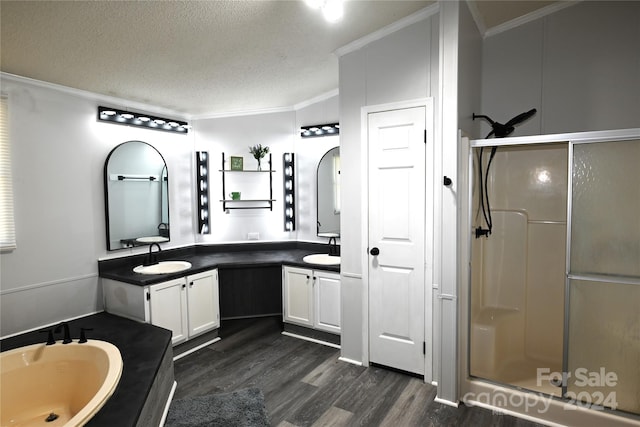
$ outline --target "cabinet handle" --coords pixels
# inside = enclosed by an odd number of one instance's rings
[[[189,286],[192,287],[193,287],[194,283],[195,282],[190,282]]]
[[[184,284],[182,284],[182,289],[185,289],[186,287],[186,285]]]

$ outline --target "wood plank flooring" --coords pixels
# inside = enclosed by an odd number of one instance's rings
[[[417,378],[378,367],[362,367],[339,361],[339,350],[329,347],[282,335],[280,318],[263,318],[259,319],[226,321],[220,330],[221,341],[191,354],[175,362],[175,375],[178,385],[174,399],[230,391],[250,387],[258,387],[263,391],[270,420],[273,427],[368,426],[409,427],[414,426],[505,426],[532,427],[540,425],[505,415],[499,415],[478,407],[451,407],[433,402],[437,389]]]

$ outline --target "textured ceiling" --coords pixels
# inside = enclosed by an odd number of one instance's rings
[[[317,12],[301,1],[4,1],[0,1],[0,69],[4,72],[156,106],[193,116],[284,107],[288,107],[338,88],[338,61],[333,51],[429,5],[433,1],[346,1],[343,21],[333,24],[326,23]],[[526,2],[482,1],[477,4],[488,28],[545,5],[550,2]]]

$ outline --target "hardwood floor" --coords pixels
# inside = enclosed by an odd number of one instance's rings
[[[478,407],[451,407],[433,402],[437,389],[417,378],[378,367],[362,367],[339,361],[339,350],[329,347],[282,335],[280,318],[263,318],[259,319],[226,321],[220,330],[221,341],[197,351],[175,362],[175,375],[178,385],[174,399],[230,391],[250,387],[258,387],[263,391],[270,420],[273,427],[336,426],[387,426],[398,427],[421,426],[507,426],[531,427],[540,425],[505,415],[499,415]]]

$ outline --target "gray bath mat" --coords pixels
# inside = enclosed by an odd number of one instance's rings
[[[270,425],[268,420],[262,391],[256,388],[252,388],[226,393],[185,398],[171,402],[165,425],[167,427],[212,427],[216,426],[227,427],[261,427]]]

